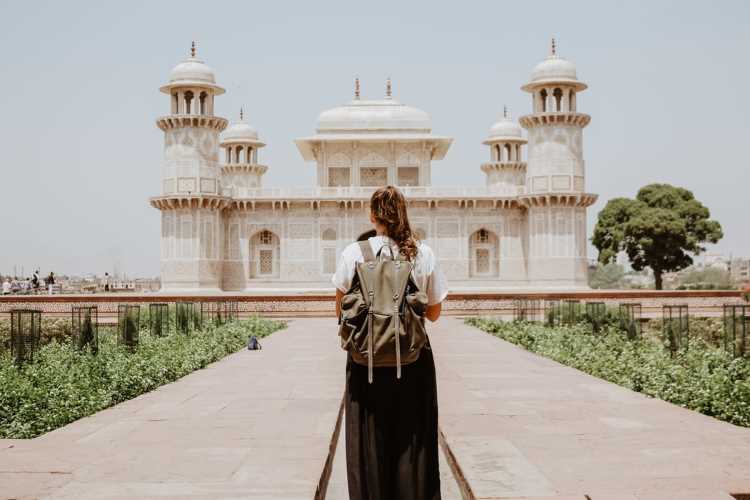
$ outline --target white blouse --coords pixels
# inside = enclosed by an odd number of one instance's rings
[[[415,282],[419,288],[427,294],[429,306],[443,302],[448,293],[448,285],[445,277],[439,268],[437,260],[431,248],[422,242],[418,242],[418,250],[412,273]],[[336,271],[332,278],[333,285],[342,292],[346,292],[351,285],[355,272],[356,262],[363,262],[364,258],[357,242],[347,246],[340,256]],[[398,251],[398,245],[387,236],[375,236],[368,239],[375,255],[387,243],[395,256]]]

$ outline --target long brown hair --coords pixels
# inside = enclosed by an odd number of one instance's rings
[[[400,253],[410,261],[417,256],[417,245],[408,220],[406,200],[400,190],[393,186],[386,186],[374,191],[370,201],[370,208],[376,222],[384,226],[386,235],[397,243]]]

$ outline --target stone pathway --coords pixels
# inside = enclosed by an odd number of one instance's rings
[[[33,440],[0,440],[0,498],[122,499],[129,498],[244,498],[313,499],[327,455],[344,388],[344,352],[336,347],[335,320],[292,320],[288,328],[262,340],[264,350],[251,352],[244,350],[150,393],[113,407]]]
[[[332,472],[327,493],[326,500],[348,500],[347,478],[345,448],[345,440],[342,428],[342,432],[338,441],[334,459]],[[461,500],[461,495],[457,484],[453,476],[442,449],[439,456],[440,460],[441,492],[443,500]]]
[[[326,459],[343,392],[345,355],[337,346],[333,319],[296,319],[286,329],[264,340],[262,352],[242,351],[178,381],[33,440],[0,440],[0,498],[122,499],[131,498],[233,498],[314,499]],[[750,493],[750,429],[739,428],[621,388],[530,353],[448,317],[431,326],[431,339],[438,365],[441,429],[476,499],[623,500],[732,500],[728,493]],[[337,446],[327,499],[347,499],[343,434]],[[441,454],[443,497],[449,500],[460,498],[459,491]]]
[[[538,356],[471,327],[454,318],[444,318],[433,326],[430,337],[436,354],[442,430],[468,481],[476,498],[535,498],[591,500],[732,500],[728,493],[750,493],[750,429],[737,427],[661,401],[649,398]]]

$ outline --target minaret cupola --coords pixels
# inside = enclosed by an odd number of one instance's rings
[[[240,109],[239,121],[231,125],[222,135],[220,145],[224,152],[223,156],[224,160],[222,167],[223,186],[232,190],[233,196],[247,196],[247,189],[258,188],[262,186],[262,176],[267,172],[267,166],[259,164],[258,155],[259,149],[266,145],[259,140],[258,131],[244,120],[244,110]]]
[[[482,142],[490,148],[490,161],[481,165],[481,169],[487,176],[487,186],[503,190],[511,195],[517,194],[524,184],[526,165],[522,158],[522,148],[527,142],[522,133],[522,128],[512,120],[506,106],[500,119],[490,129],[488,138]]]
[[[587,88],[586,84],[578,80],[575,64],[558,56],[556,41],[552,39],[550,55],[546,59],[533,68],[530,81],[521,88],[532,95],[533,113],[520,118],[520,125],[527,130],[529,143],[527,163],[527,192],[531,194],[556,192],[579,193],[585,191],[585,168],[583,156],[582,131],[590,122],[590,116],[578,112],[577,94]]]

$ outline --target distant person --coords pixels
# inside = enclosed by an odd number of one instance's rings
[[[50,271],[50,272],[46,280],[47,290],[48,288],[48,294],[52,295],[55,282],[54,273]]]
[[[11,293],[15,294],[19,292],[20,290],[20,284],[17,277],[14,277],[11,282]]]
[[[11,292],[11,284],[10,279],[6,276],[5,280],[2,285],[2,294],[5,295],[9,295]]]
[[[396,368],[390,366],[372,367],[355,360],[351,350],[347,356],[344,406],[346,415],[345,436],[348,487],[350,500],[437,500],[441,499],[438,440],[438,406],[434,358],[427,339],[416,360],[400,367],[400,379]],[[447,283],[433,252],[427,245],[415,239],[408,221],[406,199],[396,187],[388,186],[375,191],[371,198],[370,220],[374,226],[375,235],[364,234],[344,249],[332,279],[336,292],[336,312],[341,315],[343,298],[352,290],[352,297],[360,288],[356,264],[381,258],[380,253],[408,262],[413,282],[425,296],[424,317],[435,322],[440,316],[442,302],[447,294]],[[363,338],[368,339],[365,326]],[[357,315],[347,317],[355,321]]]
[[[40,284],[39,273],[39,269],[35,270],[32,276],[32,280],[31,280],[33,288],[35,291],[39,289]]]
[[[104,290],[105,292],[109,292],[110,290],[110,278],[108,272],[105,272],[104,279],[103,278]]]

